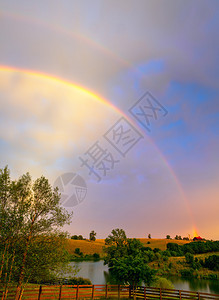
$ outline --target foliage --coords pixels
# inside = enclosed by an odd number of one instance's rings
[[[148,238],[151,239],[151,234],[148,234]]]
[[[167,250],[171,251],[175,251],[177,254],[179,252],[180,246],[178,244],[174,243],[170,242],[172,243],[168,243],[167,246]]]
[[[166,235],[166,239],[171,239],[170,235]]]
[[[100,255],[98,253],[94,253],[93,256],[94,260],[99,260],[100,259]]]
[[[154,280],[155,271],[149,267],[146,263],[142,254],[142,253],[137,254],[139,255],[131,255],[118,258],[118,259],[114,258],[113,261],[113,265],[110,269],[115,278],[121,283],[128,284],[135,286],[143,281],[146,285],[150,286],[151,284]]]
[[[182,277],[187,277],[185,278],[190,277],[188,278],[193,277],[194,277],[193,274],[193,270],[191,269],[184,269],[180,271]]]
[[[193,242],[180,246],[180,248],[184,254],[188,252],[194,254],[199,254],[211,252],[215,252],[219,251],[219,241],[195,241],[197,242]]]
[[[96,239],[96,232],[95,234],[94,230],[91,231],[89,237],[90,235],[90,241],[95,241]]]
[[[74,235],[70,237],[72,238],[70,239],[77,240],[86,240],[85,237],[84,239],[82,235]]]
[[[57,188],[53,189],[46,178],[42,176],[33,182],[28,172],[17,180],[11,181],[9,169],[6,167],[0,170],[0,279],[5,285],[6,290],[9,282],[13,280],[18,282],[18,291],[23,283],[29,280],[36,281],[45,280],[45,277],[55,276],[54,270],[67,262],[68,254],[64,251],[66,238],[66,235],[59,230],[66,224],[70,224],[71,215],[64,209],[60,205],[60,195]]]
[[[61,282],[64,284],[69,285],[90,285],[92,284],[90,280],[86,278],[78,277],[74,277],[69,279],[65,279]]]
[[[185,256],[186,263],[191,264],[194,262],[194,256],[190,253],[186,253]]]
[[[163,277],[156,277],[156,280],[154,284],[153,283],[153,287],[161,288],[166,289],[174,289],[174,287],[171,281]]]
[[[83,256],[83,254],[80,250],[80,248],[76,248],[74,252],[75,252],[75,254],[82,256]]]
[[[151,250],[147,250],[139,240],[135,239],[128,239],[123,229],[116,229],[105,239],[105,243],[110,246],[104,248],[106,256],[103,263],[108,264],[109,269],[119,283],[130,284],[134,286],[143,282],[149,285],[153,282],[155,273],[147,264],[147,262],[152,260],[152,256],[154,259],[154,252],[149,248]]]
[[[219,255],[212,255],[210,256],[206,258],[205,257],[205,261],[204,266],[209,269],[211,270],[218,271],[219,271]]]
[[[118,229],[113,229],[111,233],[105,240],[105,244],[108,245],[112,245],[121,246],[126,243],[127,238],[124,230],[122,229],[120,229],[116,228]]]

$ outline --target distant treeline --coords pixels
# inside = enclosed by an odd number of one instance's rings
[[[167,250],[165,251],[169,251],[171,256],[182,256],[186,254],[187,253],[196,254],[200,254],[219,251],[219,241],[205,241],[207,242],[199,241],[195,241],[197,242],[192,242],[187,244],[181,245],[179,245],[175,243],[168,243],[167,246]]]

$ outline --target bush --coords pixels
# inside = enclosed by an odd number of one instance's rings
[[[93,256],[93,257],[95,260],[99,260],[100,259],[100,255],[98,253],[94,253]]]
[[[171,257],[171,254],[169,250],[166,250],[162,252],[163,257],[164,256]]]
[[[83,254],[80,250],[80,248],[76,248],[74,252],[75,252],[75,254],[82,256],[83,256]]]
[[[193,277],[193,270],[191,269],[184,269],[180,271],[182,277]]]
[[[158,248],[154,248],[153,251],[155,253],[160,252],[162,250]]]
[[[90,280],[85,278],[80,277],[76,278],[78,277],[74,277],[69,279],[64,279],[63,282],[64,284],[71,285],[90,285],[92,284]]]
[[[167,256],[163,256],[163,261],[168,261],[169,257]]]
[[[154,285],[153,286],[155,287],[167,289],[174,289],[174,287],[172,283],[172,282],[165,278],[159,277],[157,277]]]
[[[178,244],[174,243],[168,243],[167,245],[167,249],[171,251],[179,252],[180,246]]]
[[[186,253],[185,256],[186,263],[191,264],[194,262],[194,256],[190,253]]]
[[[205,257],[205,261],[204,266],[209,269],[215,271],[219,271],[219,255],[212,255],[210,256],[206,258]]]

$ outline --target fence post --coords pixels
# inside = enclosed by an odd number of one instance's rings
[[[146,300],[146,287],[144,287],[144,300]]]
[[[42,299],[41,298],[42,288],[41,284],[39,288],[38,300]]]
[[[131,298],[131,285],[129,285],[129,298]]]
[[[198,300],[200,300],[200,294],[201,293],[197,292]]]
[[[118,299],[120,299],[120,285],[118,285]]]
[[[160,300],[162,300],[162,289],[160,287]]]
[[[108,288],[106,283],[105,289],[106,288],[105,293],[105,297],[107,300],[108,296]]]
[[[179,299],[181,300],[182,299],[181,295],[181,291],[179,289]]]
[[[92,285],[92,299],[94,299],[94,285]]]
[[[78,299],[79,293],[79,286],[77,284],[76,295],[76,299]]]
[[[59,295],[59,300],[61,300],[62,292],[62,285],[60,286]]]

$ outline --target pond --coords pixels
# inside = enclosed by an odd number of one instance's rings
[[[82,262],[71,262],[70,264],[80,269],[76,277],[81,277],[90,279],[93,284],[105,284],[110,281],[111,277],[107,266],[103,264],[103,261],[99,261],[95,262],[91,261],[86,261]],[[193,279],[195,278],[189,279],[185,279],[180,277],[172,276],[167,278],[173,283],[175,289],[180,290],[197,291],[216,294],[219,294],[219,281],[215,280]]]

